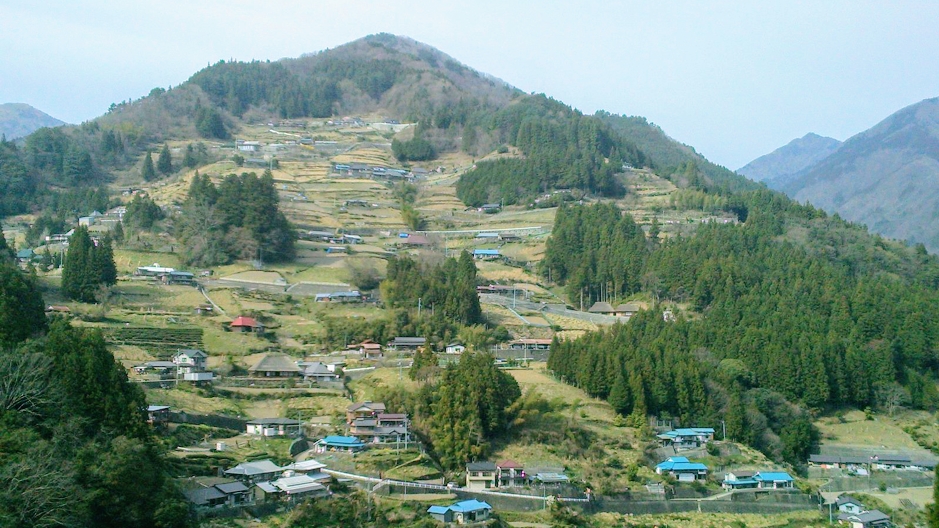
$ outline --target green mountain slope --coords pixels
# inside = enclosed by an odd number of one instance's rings
[[[939,98],[925,100],[896,112],[874,127],[847,140],[838,150],[780,188],[797,201],[807,201],[830,212],[835,212],[849,220],[866,224],[874,231],[892,237],[923,244],[932,251],[939,251],[939,224],[935,221],[939,214]]]
[[[617,115],[602,111],[595,114],[610,126],[624,139],[632,143],[645,154],[651,164],[662,175],[667,177],[680,186],[697,183],[727,190],[753,190],[761,187],[724,167],[714,164],[695,151],[693,147],[681,143],[668,136],[661,128],[642,117]]]

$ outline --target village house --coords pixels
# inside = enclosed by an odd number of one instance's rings
[[[503,234],[499,234],[499,240],[504,243],[518,242],[521,241],[521,237],[517,235],[513,234],[501,233]]]
[[[358,438],[366,443],[406,443],[410,441],[408,418],[406,414],[388,413],[380,413],[373,417],[362,417],[354,419],[350,425],[349,434]]]
[[[315,295],[315,302],[338,302],[342,303],[355,302],[362,302],[365,300],[365,296],[356,290],[351,291],[345,291],[326,293],[320,293]]]
[[[449,343],[445,348],[445,354],[462,354],[466,349],[465,345],[461,343],[457,342]]]
[[[270,460],[266,459],[258,461],[241,463],[236,466],[225,471],[225,475],[238,480],[248,485],[264,481],[269,481],[282,472],[283,468],[275,464]]]
[[[657,435],[657,438],[661,440],[664,447],[671,447],[676,451],[684,449],[691,449],[701,447],[714,439],[714,428],[680,428]]]
[[[33,261],[36,256],[35,252],[32,249],[26,248],[17,251],[15,255],[16,261],[21,264],[25,264]]]
[[[477,523],[485,521],[489,519],[492,509],[488,503],[473,499],[455,503],[447,507],[441,506],[430,506],[427,511],[433,519],[441,522],[462,524]]]
[[[865,506],[855,498],[849,495],[842,495],[837,498],[835,505],[839,512],[850,514],[858,514],[866,510]]]
[[[552,340],[550,339],[545,339],[523,338],[510,341],[509,345],[509,349],[514,350],[549,350]]]
[[[278,436],[299,435],[299,431],[301,422],[297,420],[288,418],[263,418],[250,420],[246,424],[246,434],[268,437]]]
[[[528,482],[530,486],[545,488],[551,487],[560,492],[562,486],[569,484],[570,480],[568,476],[558,471],[536,471],[528,475]]]
[[[500,253],[498,249],[474,249],[473,254],[473,258],[477,260],[494,260],[500,258]]]
[[[747,470],[735,470],[735,471],[727,473],[722,483],[722,488],[731,490],[740,489],[746,489],[757,488],[759,484],[754,478],[755,472]]]
[[[259,333],[264,333],[264,324],[250,317],[238,316],[229,326],[232,332],[244,332],[248,333],[252,332]]]
[[[471,462],[466,465],[466,489],[473,491],[484,490],[496,487],[496,465],[491,462],[485,461],[483,462]]]
[[[269,483],[280,492],[289,504],[293,504],[297,502],[311,498],[322,497],[329,495],[329,491],[322,483],[318,482],[309,476],[300,474],[302,475],[285,476]]]
[[[148,266],[141,266],[136,269],[134,274],[138,276],[153,277],[158,277],[175,271],[175,268],[161,266],[159,263],[154,263]]]
[[[759,489],[789,489],[794,487],[794,479],[786,472],[757,472],[752,478],[757,481]]]
[[[624,303],[620,304],[614,308],[614,315],[622,317],[631,317],[637,313],[640,309],[639,305],[632,303]]]
[[[353,421],[360,418],[373,418],[385,412],[386,408],[385,403],[366,401],[365,402],[355,403],[346,408],[346,420],[347,424],[352,424]]]
[[[340,376],[334,369],[330,369],[327,365],[321,362],[313,362],[309,363],[301,363],[300,365],[303,369],[302,373],[304,380],[317,382],[319,383],[332,382],[336,382],[340,380]]]
[[[228,507],[237,507],[252,504],[253,498],[248,487],[238,481],[225,481],[210,486],[201,484],[200,487],[183,491],[184,497],[198,509],[206,509]]]
[[[839,524],[847,525],[851,528],[887,528],[893,526],[888,515],[878,510],[872,510],[854,514],[852,513],[844,513],[838,516],[838,520]]]
[[[298,462],[292,463],[284,467],[285,472],[292,472],[295,474],[301,474],[306,475],[315,481],[321,483],[326,484],[330,481],[332,477],[323,471],[327,466],[313,459],[309,459]]]
[[[527,481],[527,477],[525,473],[523,465],[512,460],[504,460],[496,464],[496,483],[498,487],[520,487],[525,485]]]
[[[360,451],[365,448],[365,444],[355,437],[351,436],[338,436],[330,435],[318,440],[314,445],[313,450],[317,453],[324,453],[330,451],[343,451],[352,453]]]
[[[426,345],[426,337],[403,337],[399,336],[394,338],[389,344],[389,348],[398,351],[414,351]]]
[[[680,482],[689,482],[706,479],[708,471],[707,466],[701,463],[692,463],[685,457],[669,457],[655,467],[656,473],[660,475],[669,475],[675,478]]]
[[[427,237],[423,235],[400,233],[397,243],[399,245],[413,247],[422,247],[430,245],[430,243]]]
[[[613,315],[615,312],[615,310],[610,303],[606,302],[595,302],[588,310],[589,313],[605,314],[609,315]]]
[[[207,354],[201,350],[193,349],[181,349],[173,357],[172,361],[176,366],[178,373],[182,375],[182,380],[195,382],[204,381],[210,381],[214,378],[214,374],[207,370]]]
[[[164,284],[171,285],[177,284],[182,285],[196,285],[195,276],[192,272],[178,271],[174,270],[161,276],[161,279]]]
[[[169,420],[170,406],[160,405],[149,405],[147,409],[147,420],[148,424],[155,426],[161,425],[167,423]]]
[[[484,213],[489,214],[493,214],[499,212],[502,208],[501,204],[497,203],[485,203],[480,206],[477,210]]]
[[[249,373],[252,377],[269,377],[280,378],[299,377],[303,373],[294,360],[284,355],[265,354],[256,364],[248,369]]]
[[[134,371],[138,374],[146,374],[150,373],[158,375],[162,379],[171,378],[175,372],[176,364],[170,361],[150,361],[133,367]]]

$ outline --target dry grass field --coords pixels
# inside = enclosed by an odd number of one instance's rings
[[[885,416],[875,415],[874,420],[866,420],[863,412],[854,410],[845,413],[843,422],[836,417],[824,418],[815,423],[821,434],[821,443],[823,447],[833,446],[859,448],[881,448],[903,450],[916,450],[920,449],[917,443],[893,420]]]

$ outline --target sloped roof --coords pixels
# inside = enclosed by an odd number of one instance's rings
[[[618,305],[615,309],[616,312],[638,312],[640,309],[640,305],[633,303],[624,303]]]
[[[320,440],[323,444],[328,445],[346,447],[352,447],[361,446],[365,445],[358,439],[352,436],[340,436],[330,435],[332,436],[327,436]]]
[[[609,302],[597,302],[587,310],[592,313],[610,313],[615,311]]]
[[[243,483],[236,481],[233,482],[221,483],[215,485],[214,487],[226,494],[246,492],[248,489]]]
[[[754,479],[758,481],[793,481],[794,479],[786,472],[759,472],[754,475]]]
[[[466,467],[467,471],[495,471],[497,466],[493,463],[488,461],[484,461],[482,462],[473,462],[467,463]]]
[[[362,409],[367,409],[371,411],[378,412],[383,412],[386,408],[385,404],[381,402],[376,402],[366,401],[352,404],[347,409],[348,412],[353,412]]]
[[[305,376],[320,375],[325,375],[336,376],[335,373],[330,371],[324,363],[320,362],[313,362],[304,369],[303,372]]]
[[[863,507],[863,503],[858,500],[852,496],[848,495],[839,496],[836,502],[836,506],[841,506],[845,504],[854,504]]]
[[[443,515],[450,511],[450,507],[440,506],[430,506],[427,511],[427,513],[434,514]]]
[[[300,493],[325,489],[323,485],[306,475],[298,475],[291,477],[284,477],[272,482],[275,487],[288,494]]]
[[[243,316],[239,316],[229,325],[232,327],[248,327],[255,328],[261,326],[255,319],[248,317]]]
[[[190,357],[207,357],[207,355],[204,351],[196,349],[180,349],[177,355],[184,354]]]
[[[449,509],[458,512],[470,512],[484,510],[491,510],[492,508],[488,503],[479,501],[475,499],[466,500],[458,502],[450,506]]]
[[[214,487],[206,487],[204,488],[198,488],[184,491],[183,493],[189,501],[198,506],[205,505],[214,500],[225,498],[226,494]]]
[[[521,469],[525,466],[513,460],[509,459],[500,462],[495,465],[499,468]]]
[[[270,460],[263,460],[252,462],[245,462],[238,465],[225,471],[225,474],[250,476],[268,473],[276,473],[282,471],[283,468],[279,467]]]
[[[300,368],[298,367],[293,359],[285,355],[277,355],[265,354],[253,367],[249,368],[249,372],[300,372]]]

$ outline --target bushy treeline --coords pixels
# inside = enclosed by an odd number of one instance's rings
[[[645,164],[645,155],[632,144],[623,140],[599,119],[581,113],[552,99],[540,95],[526,97],[517,103],[484,117],[487,130],[497,131],[502,142],[517,146],[526,157],[482,162],[461,177],[457,185],[457,195],[466,205],[477,206],[487,202],[513,204],[554,189],[578,189],[588,193],[604,196],[620,196],[626,191],[615,175],[622,172],[623,162],[641,166]]]
[[[387,277],[380,287],[383,301],[390,307],[397,308],[417,309],[419,302],[422,308],[435,314],[439,312],[444,319],[463,325],[472,325],[482,323],[483,317],[476,289],[476,268],[470,253],[463,251],[458,259],[449,258],[439,265],[425,266],[407,257],[393,257],[387,261]]]
[[[549,367],[560,376],[597,396],[607,398],[619,412],[679,416],[683,425],[714,425],[724,418],[729,435],[771,452],[804,454],[804,441],[811,441],[797,412],[774,418],[786,405],[772,403],[789,401],[810,408],[908,405],[932,410],[939,402],[935,387],[939,325],[936,259],[912,248],[891,248],[881,239],[867,235],[856,237],[861,248],[840,247],[840,254],[831,254],[825,233],[859,231],[812,208],[799,205],[768,191],[738,195],[747,221],[738,225],[701,225],[693,237],[670,239],[658,245],[640,243],[639,235],[614,237],[630,229],[631,221],[617,219],[618,212],[603,204],[560,212],[557,239],[549,243],[545,263],[560,269],[566,261],[578,264],[578,270],[557,275],[558,280],[586,280],[587,291],[600,291],[610,276],[604,269],[621,261],[632,263],[620,280],[639,277],[628,289],[615,285],[612,291],[644,291],[650,296],[688,303],[698,315],[667,324],[659,313],[640,314],[625,325],[553,346]],[[786,240],[790,228],[804,230],[815,235],[799,244]],[[787,449],[774,439],[775,434],[793,441]],[[598,242],[579,239],[588,235],[602,238]]]
[[[3,339],[0,354],[0,476],[0,526],[66,527],[99,526],[183,527],[192,524],[188,505],[168,475],[160,447],[151,436],[146,421],[146,400],[140,388],[128,382],[124,369],[112,358],[99,331],[74,328],[62,320],[47,326],[40,295],[30,280],[8,263],[0,262],[0,323],[16,331],[0,330]]]
[[[266,170],[260,178],[254,173],[230,174],[217,187],[207,175],[196,174],[190,187],[187,199],[176,219],[177,237],[182,246],[181,254],[186,262],[201,266],[227,263],[239,258],[249,259],[258,258],[267,262],[291,261],[295,254],[295,232],[278,206],[279,200],[271,173]]]
[[[252,106],[269,107],[283,118],[314,117],[328,117],[333,115],[336,105],[343,96],[341,81],[348,80],[359,90],[373,99],[378,99],[392,86],[403,68],[399,61],[387,59],[363,60],[345,60],[325,58],[313,63],[305,62],[306,68],[289,68],[282,62],[220,62],[204,69],[192,76],[189,81],[201,87],[214,103],[239,117]],[[300,67],[299,62],[292,62]]]

